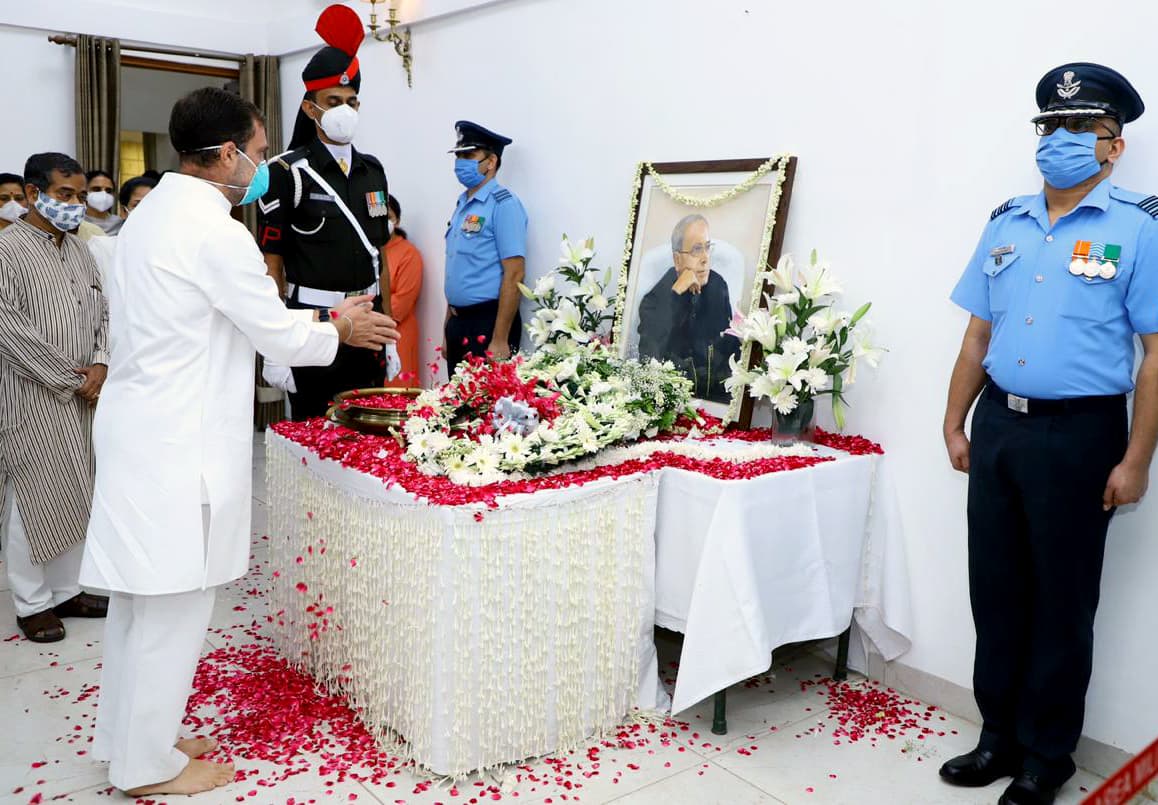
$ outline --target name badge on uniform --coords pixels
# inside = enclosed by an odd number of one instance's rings
[[[994,258],[994,264],[997,266],[1001,266],[1005,255],[1013,254],[1015,250],[1015,244],[1009,244],[996,247],[990,250],[989,256]]]
[[[315,201],[330,202],[334,202],[334,197],[329,194],[317,192],[311,192],[309,195],[309,199]]]
[[[1083,277],[1088,283],[1099,277],[1105,280],[1113,279],[1117,274],[1121,256],[1122,247],[1118,245],[1079,240],[1075,243],[1068,270],[1071,275]]]
[[[465,217],[461,228],[463,232],[470,234],[481,232],[482,228],[485,223],[485,216],[469,215]]]
[[[388,212],[387,194],[383,191],[373,191],[365,194],[368,213],[372,218],[387,216]]]

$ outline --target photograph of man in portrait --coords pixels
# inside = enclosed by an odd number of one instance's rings
[[[708,219],[702,214],[694,213],[683,217],[676,224],[671,233],[671,265],[645,294],[639,304],[637,329],[639,357],[672,361],[694,384],[694,397],[724,403],[729,397],[723,382],[730,374],[729,359],[740,352],[740,340],[725,333],[733,314],[733,305],[727,280],[712,267],[713,252],[718,246],[712,241]]]
[[[713,415],[722,416],[732,399],[723,384],[731,374],[729,359],[739,355],[741,346],[737,338],[724,334],[735,312],[749,310],[756,271],[764,259],[761,250],[775,176],[730,200],[710,208],[694,208],[674,200],[645,176],[640,196],[633,246],[623,293],[622,322],[617,323],[616,336],[621,355],[672,361],[694,384],[694,395]],[[732,175],[694,174],[666,177],[669,184],[687,196],[708,198],[728,190],[738,181]]]

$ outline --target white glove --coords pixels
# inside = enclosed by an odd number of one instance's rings
[[[296,393],[297,389],[291,368],[276,363],[266,358],[263,364],[262,377],[269,385],[287,392]]]
[[[384,348],[385,366],[385,378],[387,382],[391,381],[400,374],[402,367],[396,344],[389,344]]]

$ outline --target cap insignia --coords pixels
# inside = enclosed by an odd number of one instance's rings
[[[349,76],[344,72],[339,79],[339,83],[343,86],[347,86],[350,82]]]
[[[1081,80],[1074,81],[1075,73],[1072,71],[1066,71],[1063,76],[1063,83],[1057,85],[1057,93],[1060,98],[1068,100],[1076,96],[1081,88]]]

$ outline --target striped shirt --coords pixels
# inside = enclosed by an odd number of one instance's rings
[[[52,236],[19,219],[0,233],[0,411],[0,467],[13,485],[35,563],[47,562],[83,541],[90,513],[94,469],[91,437],[93,407],[75,393],[84,380],[73,369],[108,363],[107,341],[108,313],[96,264],[84,243],[67,233],[58,248]]]

